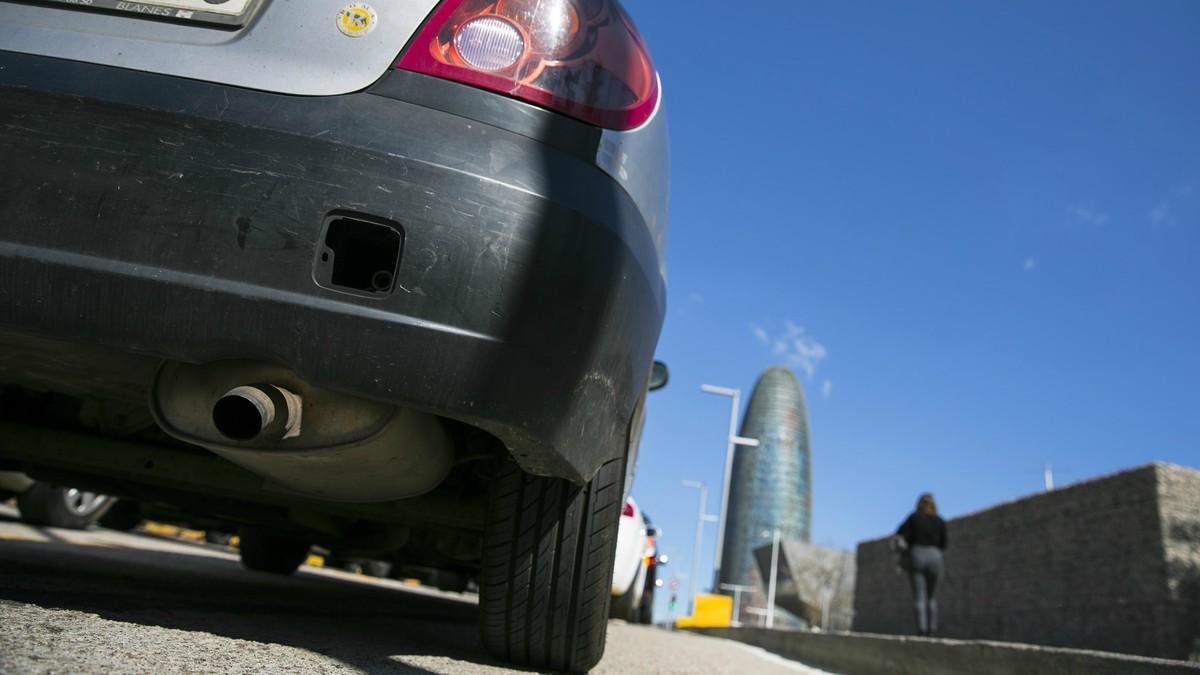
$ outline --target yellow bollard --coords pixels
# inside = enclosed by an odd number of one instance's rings
[[[732,598],[726,595],[698,594],[695,598],[693,615],[677,618],[675,624],[678,628],[695,627],[730,627],[732,617]]]

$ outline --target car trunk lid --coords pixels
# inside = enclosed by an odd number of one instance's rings
[[[0,49],[87,62],[294,95],[336,95],[364,89],[384,74],[436,5],[436,0],[403,0],[380,3],[347,2],[343,0],[154,0],[139,2],[116,0],[41,0],[36,5],[0,0]]]

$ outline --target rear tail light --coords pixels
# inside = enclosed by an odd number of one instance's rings
[[[626,501],[623,508],[622,516],[630,518],[634,517],[634,508],[632,502]]]
[[[396,65],[400,68],[441,77],[512,96],[606,128],[625,130],[640,126],[652,116],[659,96],[658,81],[649,54],[631,21],[616,0],[444,0]]]

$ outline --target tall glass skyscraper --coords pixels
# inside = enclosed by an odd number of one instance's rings
[[[752,550],[771,543],[773,530],[779,529],[783,540],[810,542],[811,516],[811,452],[805,403],[799,381],[790,369],[777,366],[768,369],[759,377],[748,404],[740,435],[759,439],[758,447],[739,446],[734,456],[720,583],[746,585],[762,589],[762,579],[752,554]],[[766,599],[758,593],[750,592],[741,605],[763,607]]]

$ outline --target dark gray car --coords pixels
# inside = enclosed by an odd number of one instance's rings
[[[603,653],[615,530],[637,444],[665,302],[666,126],[657,74],[629,17],[614,0],[409,0],[375,4],[329,0],[0,1],[0,391],[0,468],[61,485],[174,507],[242,526],[243,562],[253,569],[290,573],[313,543],[353,556],[437,569],[479,580],[483,643],[498,656],[528,666],[586,671]]]

